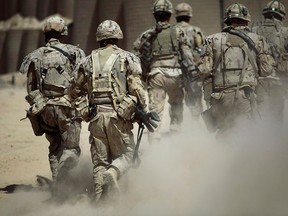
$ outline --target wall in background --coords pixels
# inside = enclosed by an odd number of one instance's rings
[[[114,20],[120,24],[124,34],[124,39],[120,41],[119,46],[128,50],[132,50],[134,40],[144,31],[154,25],[154,19],[152,13],[152,7],[154,0],[77,0],[8,0],[0,0],[0,22],[5,22],[10,21],[11,26],[8,28],[0,24],[0,74],[8,73],[17,71],[25,55],[37,48],[44,45],[44,40],[40,25],[36,26],[48,16],[55,14],[59,14],[73,21],[69,26],[69,36],[65,41],[76,45],[77,44],[88,54],[94,49],[98,47],[95,35],[97,27],[103,20],[110,19]],[[223,25],[222,21],[223,11],[226,7],[235,2],[235,0],[205,0],[205,5],[202,0],[183,0],[193,6],[193,16],[191,20],[191,24],[198,26],[208,35],[220,31]],[[262,8],[266,5],[269,0],[238,0],[237,2],[241,3],[247,6],[252,16],[252,23],[262,19]],[[17,14],[23,18],[30,18],[30,25],[21,24],[17,24]],[[177,0],[171,0],[174,6],[181,1]],[[288,7],[288,0],[283,1],[287,9]],[[175,23],[175,19],[173,16],[170,22]],[[288,19],[283,22],[288,27]],[[35,21],[34,27],[30,27],[32,22]],[[15,18],[11,22],[11,17]]]

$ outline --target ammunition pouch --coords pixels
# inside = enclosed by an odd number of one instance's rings
[[[90,121],[90,117],[89,102],[87,97],[85,96],[81,96],[83,97],[77,98],[77,100],[75,102],[75,107],[78,112],[79,112],[80,116],[85,122],[89,122]]]
[[[208,131],[212,133],[216,131],[217,129],[217,125],[216,118],[213,116],[211,108],[208,109],[201,113],[202,118],[204,121]]]
[[[37,90],[30,92],[25,98],[26,100],[31,106],[29,110],[29,111],[31,114],[32,115],[37,115],[42,112],[46,105],[47,101],[46,99],[40,91],[41,90]]]
[[[132,120],[134,118],[136,107],[137,100],[136,97],[129,95],[125,95],[122,100],[117,106],[117,107],[116,111],[118,115],[122,118],[126,120]]]

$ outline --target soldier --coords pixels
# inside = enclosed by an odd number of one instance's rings
[[[283,114],[285,103],[285,97],[287,93],[287,88],[288,56],[288,28],[283,26],[282,20],[284,19],[286,13],[284,5],[280,2],[275,0],[269,2],[263,10],[264,21],[256,26],[252,27],[252,32],[254,32],[265,37],[269,45],[274,59],[276,63],[276,67],[275,74],[266,78],[262,77],[259,78],[259,85],[257,89],[257,101],[259,105],[260,112],[262,117],[270,117],[280,123],[283,122]]]
[[[192,16],[192,8],[189,4],[185,3],[179,3],[175,8],[175,13],[177,24],[176,26],[182,28],[187,34],[190,39],[191,37],[192,50],[195,62],[196,65],[199,61],[200,55],[204,45],[205,37],[204,33],[199,27],[189,24],[190,20]],[[192,116],[198,118],[203,111],[202,98],[202,82],[198,79],[190,80],[190,77],[185,77],[184,81],[185,97],[185,103],[189,108],[191,112]]]
[[[170,24],[169,21],[173,12],[173,8],[172,3],[168,0],[155,0],[153,7],[153,13],[156,23],[155,27],[144,32],[134,43],[134,50],[139,57],[140,57],[144,74],[147,78],[148,86],[149,110],[158,113],[163,122],[163,112],[167,94],[169,98],[168,101],[170,108],[169,112],[170,118],[170,131],[172,132],[179,131],[183,120],[183,106],[184,92],[182,87],[181,66],[185,67],[185,71],[193,78],[194,78],[193,70],[196,68],[191,50],[190,40],[187,36],[186,33],[179,28]],[[149,133],[149,142],[155,142],[159,141],[161,137],[159,133],[160,124],[157,129],[158,133]]]
[[[95,201],[97,202],[107,195],[109,190],[116,191],[119,189],[117,181],[131,166],[135,146],[132,132],[134,119],[133,118],[136,105],[145,110],[147,106],[146,104],[145,91],[141,79],[141,66],[139,58],[133,54],[124,50],[120,49],[117,45],[118,40],[123,38],[123,34],[118,24],[111,20],[106,20],[97,27],[96,38],[100,45],[100,48],[92,51],[90,55],[86,57],[79,69],[79,74],[78,78],[71,88],[70,94],[72,98],[76,98],[82,95],[87,95],[90,106],[86,121],[90,121],[89,125],[92,162],[94,163],[93,174],[95,189]]]
[[[257,85],[257,78],[259,75],[264,77],[270,75],[273,71],[274,61],[268,49],[268,46],[263,37],[251,32],[247,24],[251,21],[248,9],[243,5],[235,2],[226,9],[224,17],[224,21],[227,26],[223,29],[221,33],[217,33],[207,37],[207,44],[205,52],[201,58],[198,66],[200,75],[203,79],[211,74],[213,77],[213,92],[211,95],[211,108],[207,110],[203,113],[203,117],[208,124],[211,123],[211,130],[214,131],[218,129],[218,135],[235,125],[241,119],[251,119],[255,110],[255,88]]]
[[[69,171],[76,166],[79,160],[80,152],[79,142],[80,138],[81,120],[77,115],[76,110],[71,103],[67,95],[67,90],[76,74],[73,72],[77,65],[85,56],[84,51],[74,45],[60,43],[64,36],[68,35],[68,30],[63,19],[57,16],[54,16],[47,19],[43,29],[46,45],[37,49],[26,56],[23,61],[20,68],[20,73],[27,73],[27,90],[28,94],[26,97],[27,102],[31,105],[27,115],[31,122],[33,130],[36,136],[40,136],[45,133],[46,138],[50,144],[48,157],[55,187],[55,195],[62,192],[57,193],[57,189],[61,184],[66,184],[69,179]]]

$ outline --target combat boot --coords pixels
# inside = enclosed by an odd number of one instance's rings
[[[118,191],[116,192],[120,192],[120,190],[117,179],[118,178],[118,174],[117,170],[113,168],[109,168],[108,170],[103,173],[104,186],[106,187],[108,191],[113,190]]]

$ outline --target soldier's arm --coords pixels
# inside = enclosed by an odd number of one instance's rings
[[[188,36],[184,31],[180,30],[179,33],[179,46],[181,58],[184,63],[185,61],[185,66],[186,66],[188,71],[190,72],[194,72],[196,68],[195,69],[196,64],[194,60],[193,53],[190,51],[192,50],[194,45],[192,43],[191,45],[191,40]]]
[[[263,77],[268,76],[274,73],[275,71],[275,62],[269,50],[268,45],[265,40],[264,38],[261,38],[256,45],[256,48],[258,52],[257,58],[257,62],[259,69],[259,75]]]
[[[36,73],[37,73],[35,69],[34,63],[32,62],[29,66],[27,73],[27,92],[28,94],[33,91],[37,89],[38,88],[37,79]]]
[[[146,93],[142,82],[141,77],[142,72],[139,58],[138,58],[135,56],[133,57],[127,61],[127,66],[128,76],[127,74],[128,90],[129,94],[130,94],[136,97],[139,105],[144,109],[147,107],[146,97]]]
[[[73,80],[71,85],[68,91],[69,96],[73,99],[75,99],[86,94],[87,91],[87,87],[85,73],[83,69],[84,68],[79,68],[78,73],[78,74],[77,78]]]
[[[213,70],[214,61],[213,50],[213,44],[211,39],[207,39],[205,49],[204,47],[204,52],[200,59],[198,66],[199,74],[202,80],[210,76]]]

